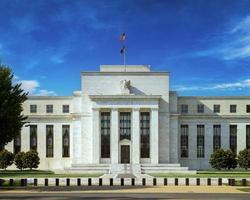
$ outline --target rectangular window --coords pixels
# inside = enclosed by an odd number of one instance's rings
[[[30,113],[37,113],[37,105],[30,105]]]
[[[63,113],[69,113],[69,105],[64,105],[62,107],[63,109]]]
[[[249,149],[250,149],[250,125],[246,125],[246,148]]]
[[[101,112],[101,158],[110,158],[110,112]]]
[[[197,112],[200,113],[204,113],[204,105],[202,104],[198,104],[197,107]]]
[[[213,128],[213,151],[217,151],[216,150],[221,148],[221,125],[214,125]]]
[[[30,150],[34,150],[37,151],[37,125],[30,125]]]
[[[186,104],[181,104],[181,113],[188,113],[188,105]]]
[[[236,113],[237,106],[235,105],[230,105],[230,113]]]
[[[214,106],[214,113],[220,113],[220,105],[216,104]]]
[[[150,158],[150,113],[148,112],[141,112],[140,115],[140,128],[141,146],[141,158]]]
[[[181,137],[180,135],[181,139],[180,137],[181,141],[181,157],[186,158],[188,157],[188,125],[181,125]]]
[[[237,152],[237,125],[230,125],[230,148],[233,152],[234,153],[236,154]]]
[[[46,112],[49,113],[53,113],[53,105],[46,105]]]
[[[120,112],[120,119],[119,117],[120,121],[120,140],[125,139],[126,139],[130,140],[131,130],[131,113],[129,112]]]
[[[200,158],[204,158],[205,138],[205,129],[204,127],[206,126],[202,125],[197,125],[197,157]]]
[[[70,155],[70,126],[68,125],[62,125],[62,157],[69,157]]]
[[[53,153],[54,141],[54,136],[53,125],[46,125],[46,157],[53,157]]]
[[[249,113],[250,113],[250,105],[246,105],[246,112]]]
[[[14,147],[13,145],[14,149],[13,150],[14,154],[16,154],[21,151],[21,134],[18,134],[14,139]]]

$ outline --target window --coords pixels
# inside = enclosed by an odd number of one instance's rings
[[[197,125],[197,157],[200,158],[204,158],[204,149],[205,137],[204,139],[205,130],[204,125]]]
[[[182,104],[181,107],[181,113],[188,113],[188,105],[186,104]]]
[[[16,154],[21,151],[21,134],[18,134],[14,139],[14,149],[13,150],[14,154]]]
[[[62,128],[62,157],[69,157],[70,155],[70,126],[68,125],[63,125]]]
[[[49,113],[53,113],[53,105],[46,105],[46,112]]]
[[[141,153],[141,158],[150,158],[150,113],[148,112],[141,112],[140,115],[140,130],[141,144],[140,155]]]
[[[101,112],[101,158],[110,158],[110,112]]]
[[[249,113],[250,113],[250,105],[246,105],[246,112]]]
[[[235,105],[230,105],[230,113],[236,113],[237,106]]]
[[[217,151],[216,150],[221,148],[221,125],[214,125],[213,128],[213,151]]]
[[[120,112],[120,140],[125,139],[129,139],[130,141],[131,129],[131,113],[129,112]]]
[[[53,137],[53,125],[46,125],[46,157],[53,157],[53,142],[54,144]]]
[[[181,157],[186,157],[187,159],[188,155],[188,125],[181,125]]]
[[[220,105],[216,104],[215,106],[214,104],[214,113],[220,113]]]
[[[63,105],[62,109],[63,107],[63,113],[69,113],[69,105]]]
[[[234,153],[236,154],[237,150],[237,125],[230,125],[230,148],[233,152]]]
[[[30,149],[33,150],[37,151],[37,125],[30,125]]]
[[[204,105],[202,104],[198,104],[197,107],[197,112],[200,113],[204,113]]]
[[[246,148],[249,149],[250,149],[250,125],[246,125]]]
[[[37,105],[30,105],[30,113],[37,113]]]

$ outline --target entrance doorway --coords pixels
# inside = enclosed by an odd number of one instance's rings
[[[130,163],[130,146],[128,145],[121,145],[121,163]]]

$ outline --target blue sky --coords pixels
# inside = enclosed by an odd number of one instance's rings
[[[11,66],[15,74],[15,81],[23,83],[23,88],[33,95],[71,95],[73,90],[80,90],[80,72],[86,70],[98,70],[100,64],[122,64],[122,58],[119,52],[121,46],[118,39],[121,32],[127,32],[127,64],[149,64],[154,71],[169,71],[171,76],[170,80],[171,90],[177,90],[180,95],[250,95],[250,0],[244,0],[155,0],[55,0],[0,0],[0,56],[2,63]]]

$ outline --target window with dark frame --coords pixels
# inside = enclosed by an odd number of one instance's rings
[[[236,113],[237,106],[235,105],[230,105],[230,113]]]
[[[110,112],[101,112],[101,122],[100,120],[101,128],[101,158],[110,158]]]
[[[249,113],[250,113],[250,105],[246,105],[246,112]]]
[[[30,106],[30,113],[37,113],[37,105],[33,104],[31,105]]]
[[[202,125],[197,125],[197,157],[200,158],[204,158],[205,150],[204,151],[205,147],[205,129],[204,127],[206,126]]]
[[[249,149],[250,149],[250,125],[246,125],[246,148]]]
[[[215,104],[214,107],[214,113],[220,113],[220,105],[219,104]]]
[[[120,118],[119,116],[120,124],[120,140],[125,139],[126,139],[130,140],[131,138],[131,113],[129,112],[120,112]]]
[[[181,148],[181,157],[186,158],[188,157],[188,125],[181,125],[181,137],[180,135],[181,139],[180,137],[181,142],[180,140],[181,146],[180,144]]]
[[[63,113],[69,113],[69,105],[63,105],[62,107]]]
[[[141,142],[140,149],[141,153],[140,151],[141,158],[150,158],[150,112],[141,112],[140,115],[140,140]]]
[[[68,125],[62,125],[62,157],[70,157],[70,126]]]
[[[181,113],[188,113],[188,105],[186,104],[181,104]]]
[[[21,134],[19,134],[14,138],[14,142],[13,149],[14,155],[20,152],[21,150]]]
[[[37,151],[37,125],[30,125],[30,150],[34,150]]]
[[[49,113],[53,113],[53,105],[46,105],[46,112]]]
[[[221,125],[213,125],[213,151],[217,151],[216,150],[221,148]]]
[[[237,125],[230,125],[230,148],[235,155],[237,152]]]
[[[46,157],[53,157],[54,142],[54,138],[53,133],[54,135],[53,125],[46,125]]]
[[[204,104],[198,104],[197,107],[197,112],[200,113],[204,113]]]

